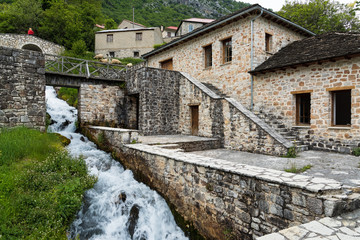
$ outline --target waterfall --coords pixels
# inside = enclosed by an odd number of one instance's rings
[[[80,239],[123,240],[133,239],[140,240],[178,240],[187,239],[182,231],[176,224],[170,210],[165,201],[161,196],[147,186],[134,180],[133,173],[129,170],[125,170],[121,164],[111,158],[110,154],[104,152],[96,148],[96,145],[80,134],[75,132],[75,122],[77,119],[77,112],[76,108],[70,106],[64,101],[57,98],[54,88],[50,87],[46,87],[46,95],[47,111],[52,119],[52,123],[49,127],[49,131],[56,132],[72,140],[70,144],[67,148],[71,155],[75,157],[83,157],[87,164],[90,174],[97,176],[98,180],[93,189],[88,190],[85,194],[83,204],[69,230],[69,239],[74,239],[79,236]]]

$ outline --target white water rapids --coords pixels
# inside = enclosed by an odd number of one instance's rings
[[[97,176],[98,180],[93,189],[88,190],[85,195],[83,205],[70,229],[69,239],[76,238],[94,240],[126,240],[130,239],[143,240],[178,240],[187,239],[182,231],[176,224],[169,208],[163,198],[144,184],[137,182],[133,177],[131,170],[125,170],[117,161],[113,160],[109,154],[97,149],[95,144],[89,141],[82,135],[75,132],[75,122],[77,119],[77,112],[76,108],[70,106],[64,101],[57,98],[54,88],[50,87],[46,87],[46,95],[47,111],[51,117],[54,123],[49,127],[49,131],[57,132],[72,140],[70,144],[67,148],[71,155],[76,156],[83,156],[87,164],[90,174]]]

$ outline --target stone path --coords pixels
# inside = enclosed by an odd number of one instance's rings
[[[344,214],[340,216],[335,218],[331,218],[327,217],[319,220],[310,222],[302,225],[293,227],[274,233],[261,237],[257,238],[257,240],[312,240],[319,240],[323,239],[330,240],[360,240],[360,209],[350,213]]]

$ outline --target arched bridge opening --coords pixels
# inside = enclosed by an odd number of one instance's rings
[[[38,46],[34,44],[26,44],[21,48],[23,49],[30,50],[34,51],[43,52],[41,48]]]

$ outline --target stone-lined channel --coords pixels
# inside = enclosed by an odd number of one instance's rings
[[[53,124],[49,126],[49,131],[57,132],[71,140],[70,144],[67,148],[71,155],[76,156],[81,156],[85,159],[90,173],[97,176],[98,180],[93,189],[88,190],[85,195],[83,205],[69,231],[69,239],[73,239],[77,237],[81,239],[105,239],[109,240],[113,239],[128,240],[126,239],[149,240],[156,240],[161,239],[166,240],[177,239],[175,240],[187,239],[182,231],[176,224],[170,210],[165,201],[160,195],[145,185],[136,181],[133,177],[133,173],[129,170],[125,170],[117,161],[113,160],[109,154],[97,149],[95,144],[82,135],[75,132],[75,122],[77,118],[77,110],[67,105],[66,102],[56,98],[56,93],[53,87],[46,87],[46,93],[47,111],[52,118]]]

